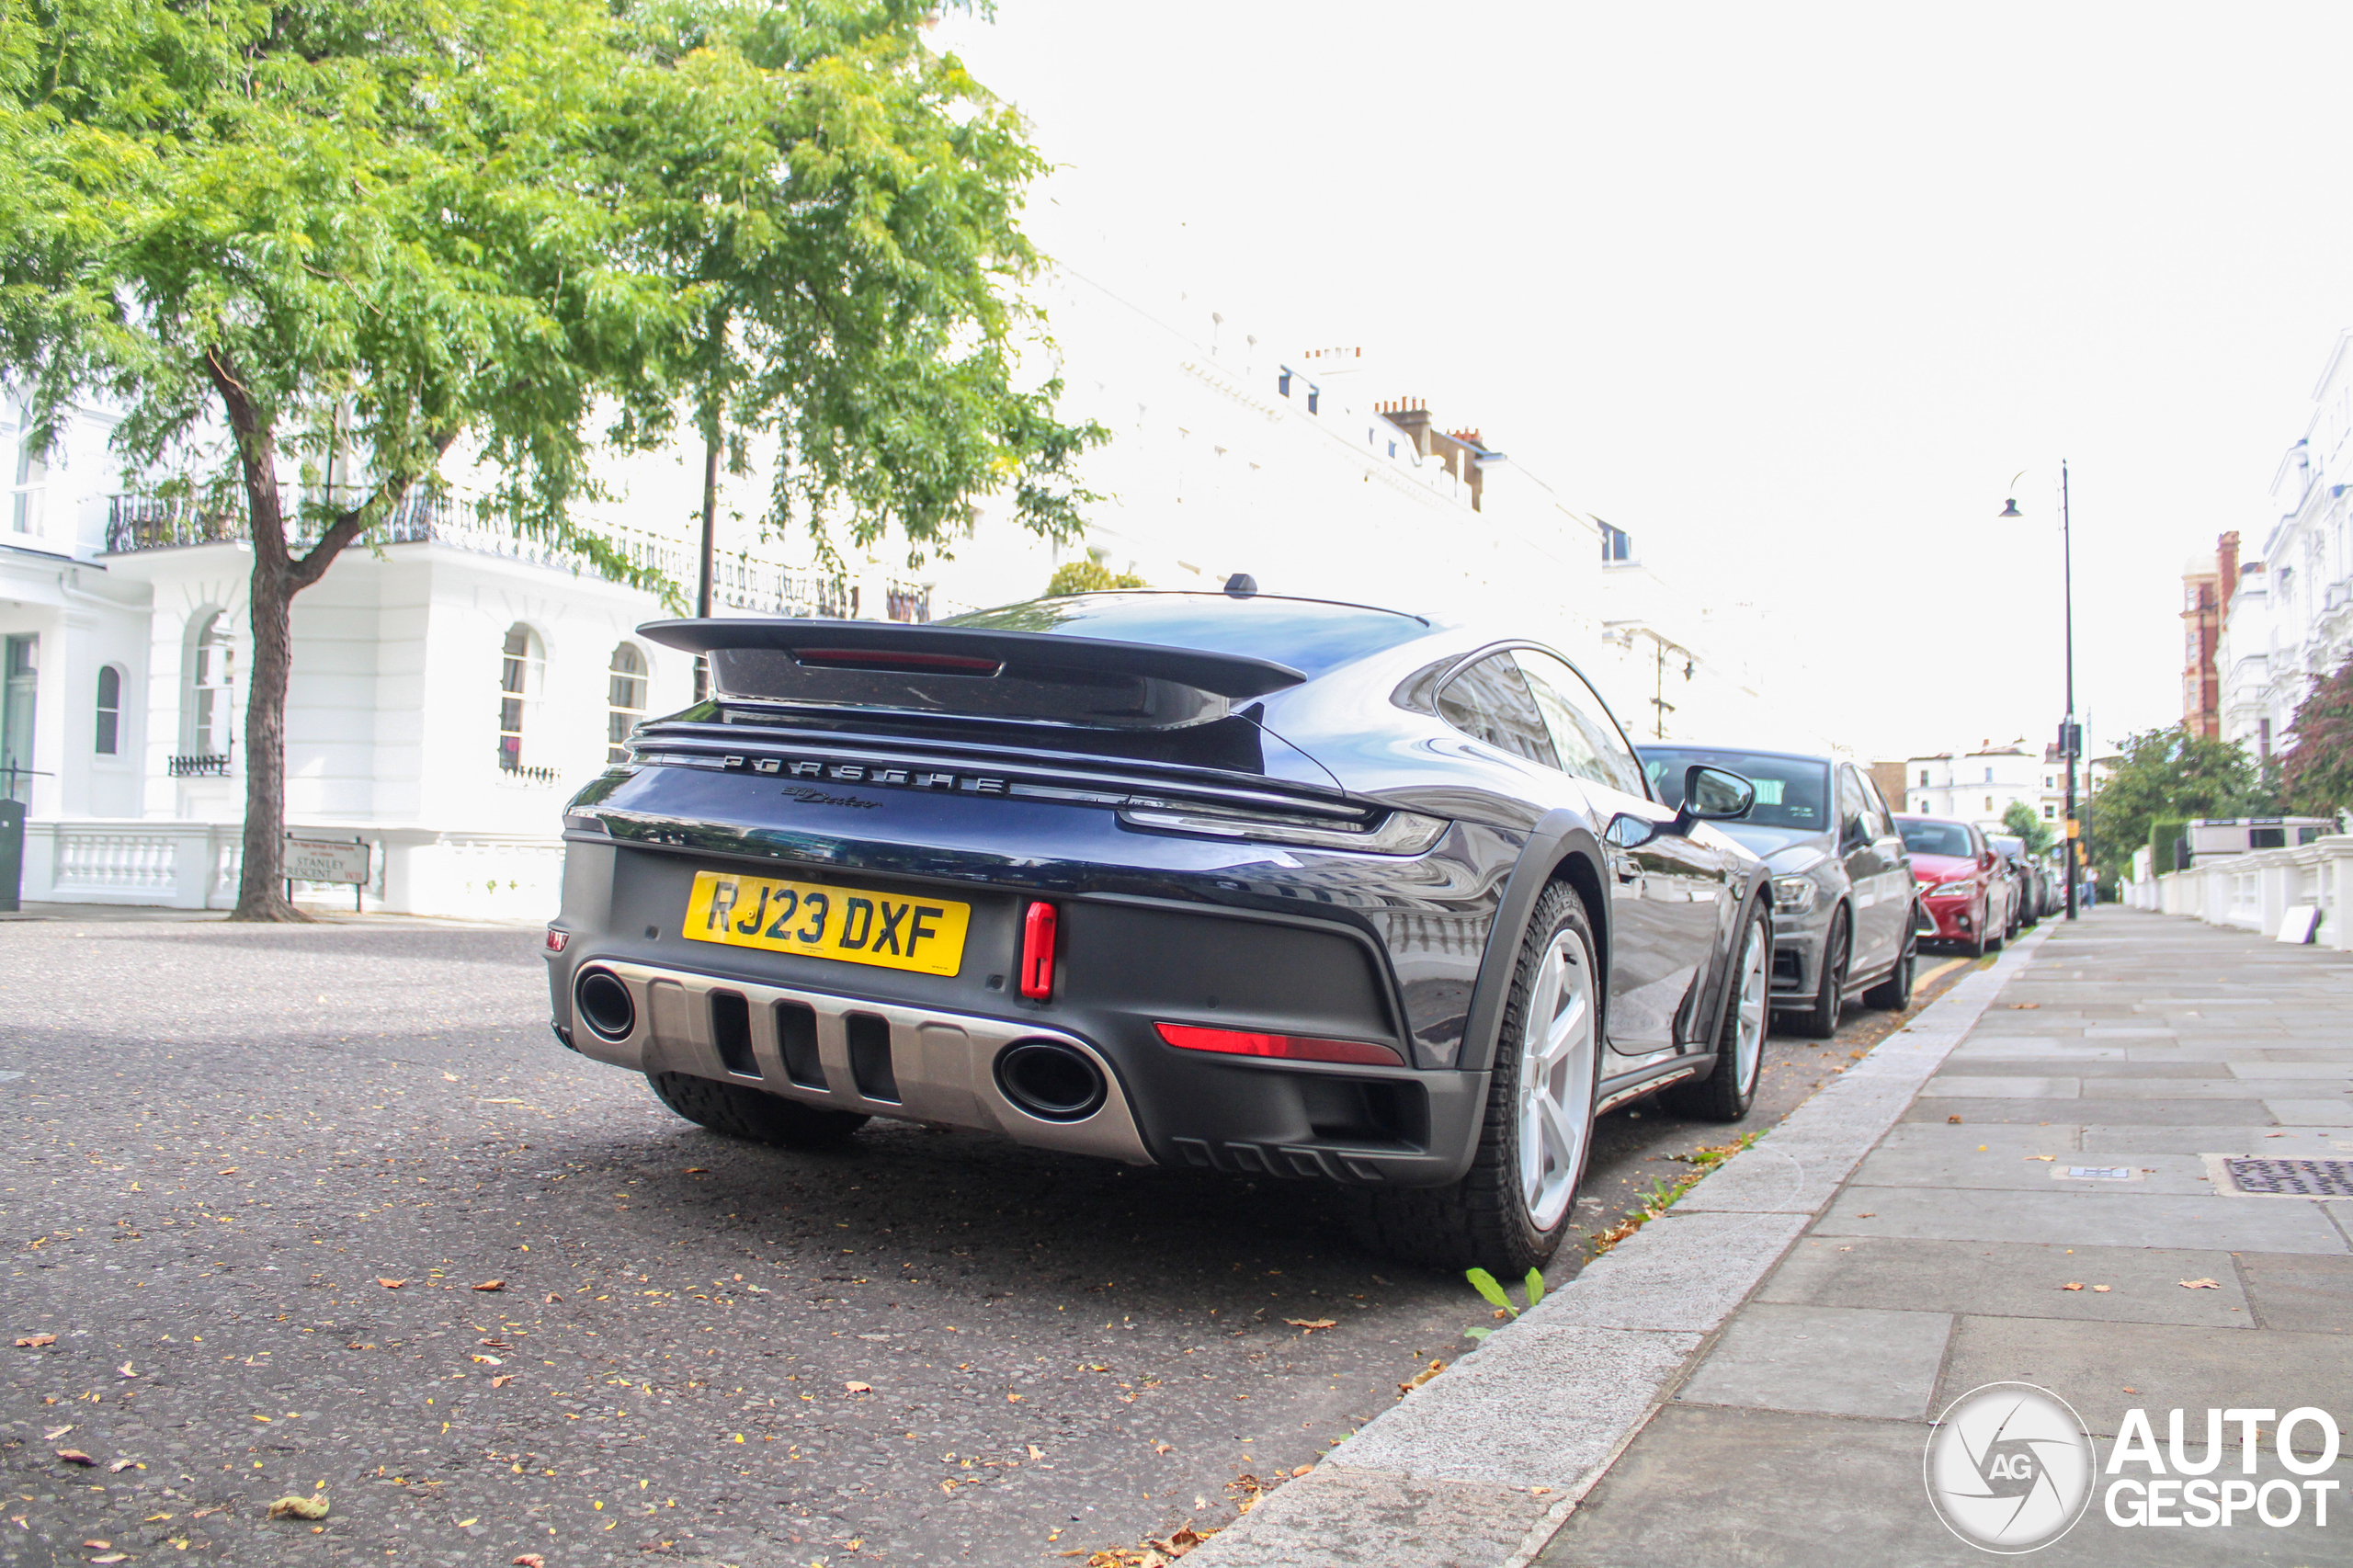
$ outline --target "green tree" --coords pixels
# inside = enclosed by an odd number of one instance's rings
[[[1017,521],[1055,540],[1077,537],[1086,493],[1072,481],[1074,460],[1108,433],[1054,418],[1060,382],[1019,387],[1017,353],[1025,319],[1017,290],[1040,259],[1016,222],[1021,189],[1045,167],[1017,115],[920,39],[931,0],[779,6],[768,0],[656,0],[621,17],[629,49],[643,63],[613,122],[614,160],[650,255],[693,310],[674,380],[704,457],[701,503],[706,574],[721,471],[748,472],[753,437],[766,436],[776,458],[764,528],[779,533],[798,520],[831,552],[835,525],[861,548],[897,528],[915,563],[951,549],[976,487],[1010,489]]]
[[[2161,817],[2192,819],[2263,813],[2273,807],[2256,766],[2241,744],[2205,738],[2177,726],[2139,733],[2125,739],[2117,765],[2089,801],[2095,860],[2110,881],[2120,878],[2135,850],[2150,841],[2151,824]]]
[[[1058,537],[1075,531],[1082,494],[1060,481],[1092,434],[1053,422],[1051,389],[1014,391],[1011,286],[1034,260],[1013,221],[1018,189],[1037,166],[1013,121],[953,64],[922,51],[904,3],[620,0],[0,0],[0,353],[27,385],[40,441],[70,398],[101,394],[126,410],[115,441],[131,471],[181,472],[197,505],[243,512],[253,544],[241,919],[295,918],[281,894],[284,715],[293,597],[418,491],[461,440],[496,478],[481,515],[574,552],[615,579],[670,588],[570,519],[600,437],[629,446],[663,439],[686,400],[699,429],[775,423],[782,444],[777,502],[867,545],[896,523],[916,550],[949,538],[974,492],[1010,486],[1024,521]],[[710,214],[689,223],[665,194],[669,165],[698,136],[710,146],[678,186]]]
[[[2295,743],[2279,759],[2279,788],[2289,807],[2301,813],[2333,816],[2353,803],[2353,660],[2349,660],[2316,686],[2297,710],[2293,721]]]
[[[1147,585],[1141,576],[1127,573],[1114,574],[1098,560],[1092,557],[1065,562],[1053,572],[1045,589],[1045,597],[1055,597],[1091,592],[1143,587]]]
[[[2025,801],[2014,801],[2005,810],[2002,822],[2006,831],[2020,839],[2029,854],[2040,855],[2055,841],[2051,829]]]

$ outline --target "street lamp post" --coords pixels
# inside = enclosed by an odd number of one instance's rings
[[[2078,818],[2076,761],[2081,750],[2080,727],[2076,724],[2073,671],[2072,574],[2068,466],[2063,459],[2061,466],[2061,517],[2063,549],[2063,610],[2064,646],[2065,713],[2058,736],[2065,770],[2063,858],[2066,871],[2065,916],[2070,921],[2077,920],[2080,869],[2077,833]],[[2014,496],[2006,500],[2002,518],[2015,519],[2022,517]]]

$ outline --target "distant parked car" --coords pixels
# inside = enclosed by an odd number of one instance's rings
[[[2038,921],[2041,913],[2037,888],[2037,872],[2022,839],[2014,835],[1994,835],[1987,839],[1996,852],[2003,857],[2006,872],[2013,885],[2014,896],[2013,910],[2006,935],[2013,937]]]
[[[1746,819],[1721,824],[1719,828],[1763,858],[1773,880],[1774,942],[1771,1002],[1778,1013],[1794,1017],[1800,1032],[1816,1039],[1835,1034],[1845,1000],[1859,994],[1867,1006],[1901,1010],[1910,1003],[1916,949],[1914,873],[1893,819],[1867,773],[1825,756],[1679,745],[1637,746],[1654,789],[1670,804],[1690,766],[1722,767],[1752,781],[1757,795]]]
[[[1963,946],[1973,957],[2000,947],[2009,927],[2015,892],[2004,860],[1976,826],[1965,821],[1904,815],[1895,819],[1907,849],[1921,902],[1935,923],[1938,938]]]

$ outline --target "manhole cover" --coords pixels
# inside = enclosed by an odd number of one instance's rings
[[[2353,1160],[2331,1159],[2225,1157],[2217,1161],[2229,1188],[2246,1195],[2312,1198],[2353,1198]]]

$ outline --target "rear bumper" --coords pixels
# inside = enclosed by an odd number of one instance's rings
[[[1035,891],[990,882],[921,879],[927,896],[965,902],[971,919],[960,972],[938,976],[689,939],[679,929],[695,870],[727,865],[725,857],[574,839],[567,847],[563,953],[549,953],[552,1020],[560,1038],[580,1052],[637,1072],[681,1072],[856,1112],[998,1132],[1025,1143],[1133,1162],[1401,1186],[1438,1186],[1457,1179],[1473,1154],[1484,1111],[1487,1074],[1431,1066],[1409,1028],[1415,982],[1399,984],[1390,921],[1366,919],[1363,903],[1319,915],[1183,901],[1164,875],[1157,895],[1103,887],[1108,878],[1037,875]],[[1003,1093],[995,1068],[1005,1051],[1028,1040],[1049,1040],[1086,1055],[1109,1086],[1102,1108],[1076,1121],[1029,1115]],[[1395,1068],[1224,1055],[1168,1046],[1154,1027],[1161,1021],[1378,1042],[1400,1054]],[[1022,911],[1032,897],[1051,900],[1060,912],[1056,985],[1042,1002],[1022,998],[1015,982]],[[620,1038],[599,1037],[575,1001],[582,975],[607,970],[630,989],[635,1017]],[[901,872],[736,862],[745,872],[903,891],[916,885]],[[790,1071],[781,1028],[779,1006],[813,1013],[820,1074]],[[889,1094],[855,1072],[855,1030],[886,1054]],[[1461,968],[1464,994],[1482,943],[1442,955]]]

